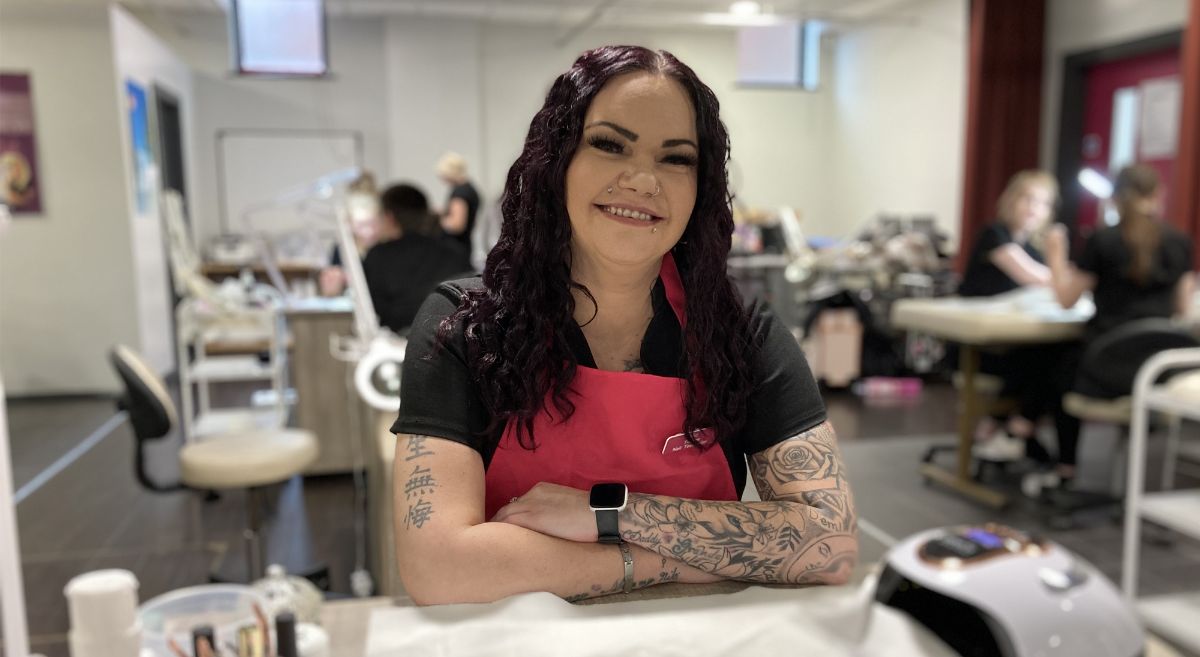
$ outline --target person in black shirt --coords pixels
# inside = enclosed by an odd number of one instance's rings
[[[1079,361],[1087,342],[1129,321],[1152,317],[1167,318],[1187,313],[1194,287],[1192,246],[1188,237],[1160,220],[1162,209],[1162,190],[1157,171],[1145,165],[1131,165],[1120,171],[1114,184],[1113,198],[1119,217],[1118,225],[1098,229],[1088,239],[1079,260],[1073,265],[1068,261],[1067,233],[1059,225],[1047,238],[1047,253],[1055,296],[1064,308],[1072,307],[1085,292],[1092,292],[1096,311],[1087,326],[1083,343],[1048,371],[1056,372],[1061,393],[1072,389]],[[1074,475],[1080,426],[1077,419],[1067,417],[1059,431],[1059,477],[1068,480]]]
[[[1025,285],[1048,285],[1050,273],[1040,252],[1032,243],[1033,239],[1052,219],[1058,192],[1057,182],[1049,173],[1035,170],[1025,170],[1013,176],[998,201],[998,219],[981,232],[975,242],[959,290],[960,295],[966,297],[992,296],[1011,291]]]
[[[733,227],[727,176],[728,139],[713,92],[671,54],[633,46],[609,46],[586,52],[554,83],[530,126],[522,153],[510,169],[503,197],[501,236],[481,277],[442,286],[426,301],[412,327],[402,378],[395,475],[397,559],[405,590],[418,604],[491,601],[522,591],[550,591],[573,601],[670,581],[697,583],[729,579],[782,583],[842,583],[857,558],[856,516],[836,437],[802,353],[786,327],[764,310],[744,307],[725,271]],[[762,502],[740,501],[747,465]]]
[[[468,259],[457,250],[426,234],[431,223],[428,204],[424,193],[412,185],[398,184],[386,189],[380,199],[382,220],[381,240],[370,249],[363,261],[363,271],[373,303],[382,325],[399,334],[406,332],[426,296],[441,282],[471,271]]]
[[[449,186],[450,190],[441,220],[441,227],[445,234],[462,246],[462,250],[470,257],[472,236],[481,202],[479,194],[467,177],[467,161],[460,155],[449,151],[439,159],[436,168],[438,176]]]
[[[1057,182],[1048,172],[1027,170],[1014,174],[997,203],[998,219],[981,232],[972,250],[958,294],[965,297],[988,297],[1012,291],[1025,286],[1048,285],[1050,272],[1033,241],[1052,219],[1058,192]],[[1018,400],[1018,412],[1004,420],[1004,426],[998,430],[996,418],[985,418],[975,433],[980,440],[973,453],[980,458],[999,461],[1013,460],[1025,455],[1044,463],[1051,458],[1035,436],[1039,418],[1057,407],[1057,392],[1040,370],[1040,364],[1055,356],[1058,344],[1008,349],[1005,353],[982,353],[980,371],[1000,377],[1005,384],[1001,395]]]

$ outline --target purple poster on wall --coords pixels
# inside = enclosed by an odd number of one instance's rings
[[[30,75],[26,73],[0,73],[0,203],[6,204],[14,215],[42,213],[41,184],[37,171],[36,142]]]

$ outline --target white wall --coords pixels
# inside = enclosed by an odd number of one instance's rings
[[[18,218],[0,238],[0,366],[9,395],[115,391],[117,385],[105,354],[115,342],[137,344],[138,331],[129,220],[120,132],[112,49],[105,12],[80,9],[50,13],[14,9],[0,2],[0,68],[31,72],[39,163],[44,205],[43,215]]]
[[[845,228],[836,234],[844,235],[881,212],[904,214],[932,214],[953,239],[957,239],[961,207],[965,127],[968,31],[966,0],[923,0],[906,5],[902,18],[892,21],[882,20],[843,30],[837,38],[831,121],[835,128],[828,140],[828,154],[834,174],[827,201],[827,221]]]
[[[951,233],[957,233],[962,169],[966,31],[965,0],[923,0],[904,10],[905,19],[845,28],[824,49],[837,60],[825,67],[831,78],[822,91],[747,89],[735,87],[736,33],[728,30],[588,30],[561,48],[554,42],[560,31],[551,28],[496,25],[407,17],[388,20],[387,51],[392,176],[417,180],[439,203],[446,191],[431,170],[438,155],[449,147],[466,155],[489,202],[502,190],[507,169],[520,150],[531,119],[552,82],[584,49],[609,43],[630,43],[669,50],[690,66],[718,94],[732,143],[731,178],[742,201],[753,206],[789,205],[800,209],[808,234],[846,236],[879,211],[934,214]]]
[[[520,92],[511,93],[502,104],[494,102],[483,90],[487,74],[482,49],[483,27],[471,21],[432,21],[410,18],[391,18],[386,21],[384,71],[387,94],[387,125],[391,140],[389,153],[390,179],[413,181],[429,195],[431,204],[441,207],[447,190],[434,173],[435,162],[446,150],[455,150],[467,159],[471,177],[482,187],[480,192],[492,200],[492,169],[482,165],[490,142],[485,136],[485,121],[491,123],[493,115],[503,115],[507,108],[501,105],[508,102],[521,103]],[[537,75],[524,71],[512,77],[519,83]]]
[[[202,240],[219,233],[219,216],[216,135],[222,129],[244,129],[354,130],[363,134],[365,166],[386,181],[389,177],[390,124],[385,76],[384,23],[380,20],[361,18],[331,20],[329,33],[331,76],[323,79],[270,79],[231,77],[226,23],[223,15],[214,13],[195,14],[140,11],[135,15],[148,26],[193,70],[195,87],[196,183],[191,196],[194,229]],[[264,198],[279,190],[264,190]],[[238,219],[229,217],[231,229]]]
[[[164,244],[165,226],[157,201],[143,214],[139,214],[134,197],[135,187],[132,148],[123,148],[129,216],[141,353],[159,373],[174,371],[174,341],[171,332],[171,294],[168,272],[169,262]],[[185,160],[185,187],[190,190],[196,189],[193,128],[195,108],[192,78],[190,69],[150,31],[121,7],[113,5],[109,11],[114,48],[113,56],[117,73],[115,93],[123,112],[126,80],[138,83],[145,91],[151,104],[156,84],[171,93],[179,103],[182,122],[181,129]],[[122,144],[131,144],[129,122],[123,114],[119,123]],[[152,107],[150,132],[154,132]],[[158,136],[151,134],[151,144]]]
[[[1061,105],[1062,61],[1065,56],[1106,46],[1114,45],[1173,30],[1183,29],[1187,21],[1187,0],[1048,0],[1041,126],[1040,162],[1043,167],[1053,169],[1056,160],[1059,114]]]

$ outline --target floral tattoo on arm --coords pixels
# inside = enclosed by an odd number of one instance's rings
[[[623,539],[714,574],[733,579],[771,583],[844,583],[857,558],[856,517],[852,497],[836,443],[836,435],[828,421],[750,457],[751,472],[763,502],[702,501],[650,495],[633,495],[619,519]]]

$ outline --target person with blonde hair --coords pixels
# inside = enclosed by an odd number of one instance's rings
[[[1044,286],[1050,283],[1050,271],[1036,246],[1037,238],[1053,220],[1059,185],[1051,174],[1040,170],[1023,170],[1012,176],[997,203],[997,219],[982,231],[974,244],[959,292],[963,297],[984,297],[1005,293],[1026,286]],[[974,451],[978,458],[993,461],[1011,461],[1026,456],[1042,462],[1050,461],[1050,455],[1035,438],[1037,419],[1055,408],[1054,392],[1039,374],[1037,365],[1045,360],[1056,347],[1052,345],[1012,349],[1003,354],[984,353],[980,369],[1004,380],[1003,395],[1018,399],[1019,412],[1007,418],[1001,428],[993,418],[985,418],[977,432],[980,442]]]
[[[355,242],[361,257],[377,242],[384,238],[380,233],[381,226],[379,214],[380,204],[379,194],[374,174],[368,171],[364,171],[348,184],[346,190],[346,202]],[[342,256],[337,239],[330,250],[329,264],[320,271],[318,279],[318,290],[322,296],[336,296],[344,293],[348,285],[348,279],[343,267]]]
[[[460,244],[467,255],[471,252],[471,239],[481,202],[480,195],[468,178],[466,160],[459,153],[447,152],[437,161],[436,172],[440,179],[450,187],[450,192],[440,221],[441,227],[445,234]]]
[[[974,297],[995,295],[1027,285],[1048,285],[1050,273],[1041,253],[1034,245],[1036,236],[1052,222],[1058,195],[1058,184],[1051,174],[1038,170],[1023,170],[1012,177],[997,202],[997,220],[982,231],[976,241],[959,289],[960,295]]]

